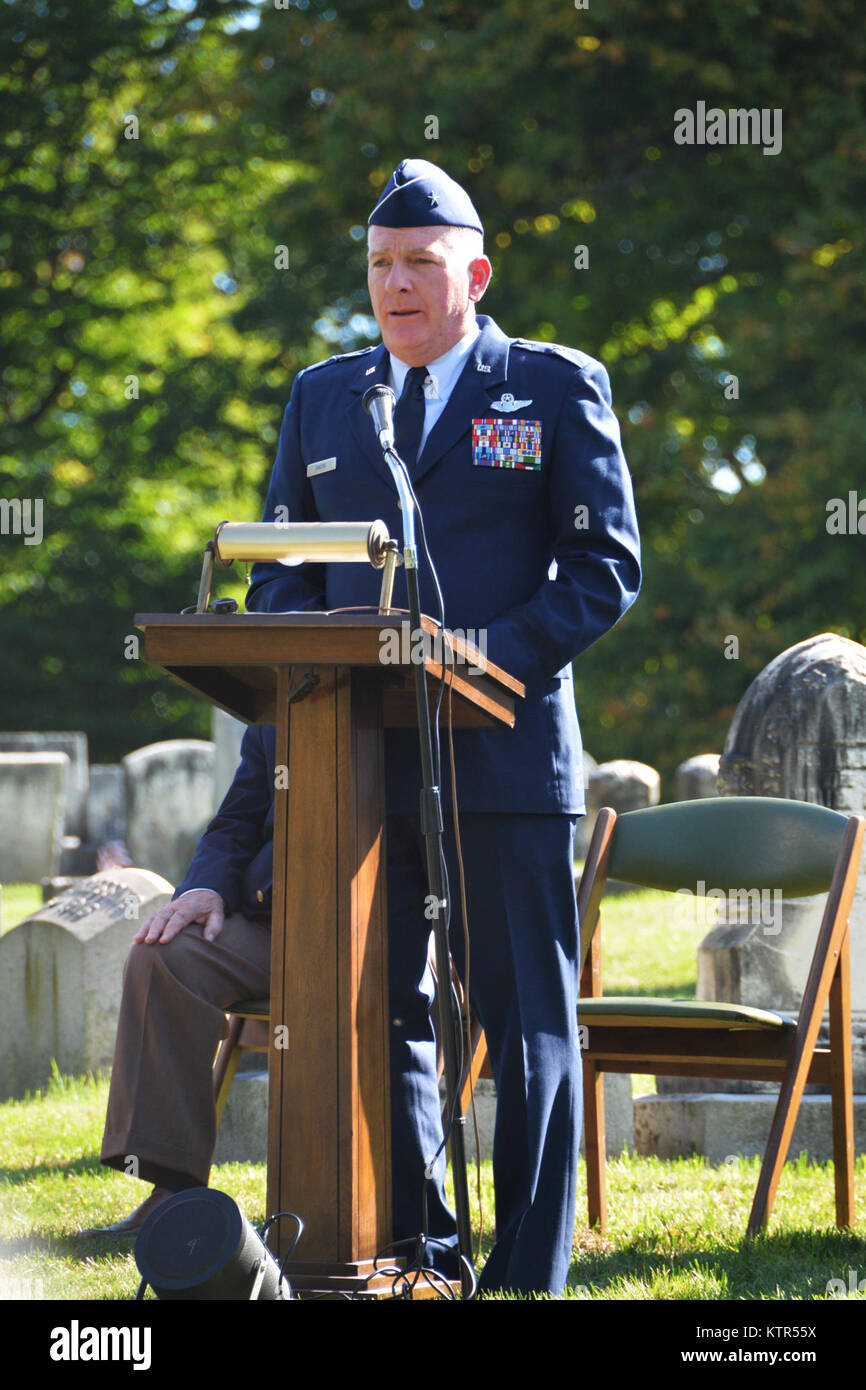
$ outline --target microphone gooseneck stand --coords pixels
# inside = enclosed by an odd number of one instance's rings
[[[452,1167],[463,1298],[472,1297],[475,1291],[464,1136],[465,1120],[459,1110],[456,1028],[462,1024],[454,1018],[447,922],[449,914],[442,843],[443,823],[440,786],[435,785],[431,725],[424,658],[413,662],[419,730],[422,777],[420,804],[421,829],[425,839],[428,885],[435,904],[433,923],[436,962],[438,1007],[452,1153]],[[364,394],[363,405],[371,416],[401,503],[403,523],[403,556],[409,602],[411,652],[425,652],[425,636],[422,628],[415,529],[416,501],[405,464],[394,447],[393,418],[394,393],[388,386],[374,385]],[[431,1178],[436,1155],[430,1162],[425,1176]]]

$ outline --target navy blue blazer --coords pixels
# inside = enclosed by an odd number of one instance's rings
[[[274,726],[249,726],[241,742],[240,761],[232,783],[216,814],[202,835],[185,876],[173,894],[174,898],[191,889],[211,888],[222,896],[227,916],[239,911],[249,918],[270,922],[273,870],[275,733]]]
[[[464,811],[578,813],[584,810],[582,753],[572,680],[571,661],[615,624],[635,599],[640,583],[639,542],[632,490],[604,366],[580,352],[550,344],[507,338],[490,318],[478,316],[482,331],[445,408],[429,434],[412,475],[444,595],[446,627],[486,632],[486,656],[528,686],[513,730],[455,730],[459,804]],[[263,519],[298,521],[384,520],[391,535],[403,536],[392,477],[361,399],[369,385],[387,380],[388,356],[382,345],[331,359],[298,373],[284,417]],[[255,564],[246,608],[271,612],[377,605],[382,574],[363,564],[303,565]],[[388,809],[417,812],[420,774],[416,732],[392,729],[386,739]],[[488,420],[504,426],[505,443],[519,435],[540,447],[539,467],[499,466],[481,440]],[[421,610],[435,617],[438,609],[425,565],[421,568]],[[403,569],[399,569],[394,604],[408,608]]]
[[[486,657],[527,684],[527,699],[518,703],[516,728],[454,730],[459,805],[464,811],[580,814],[585,809],[581,742],[572,681],[571,662],[614,625],[635,599],[640,585],[639,541],[632,489],[604,366],[585,354],[559,345],[507,338],[490,318],[479,314],[479,338],[411,473],[444,595],[446,627],[486,633]],[[402,537],[401,515],[391,475],[360,398],[371,384],[387,381],[388,357],[384,345],[328,359],[298,373],[286,408],[263,518],[296,521],[384,520],[391,535]],[[234,884],[226,903],[249,900],[249,862],[239,863],[273,815],[273,734],[251,728],[245,738],[236,782],[207,832],[178,893],[190,887]],[[253,565],[246,608],[271,612],[377,606],[382,575],[367,564]],[[417,812],[421,773],[416,731],[386,731],[387,803],[389,812]],[[436,617],[437,608],[427,569],[421,566],[421,610]],[[529,450],[531,466],[508,466],[518,437]],[[393,603],[408,608],[403,569],[399,569]],[[237,840],[231,828],[237,815],[248,822]],[[209,846],[229,858],[220,872]],[[443,805],[447,814],[451,798],[444,784]]]

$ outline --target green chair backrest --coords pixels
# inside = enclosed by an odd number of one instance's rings
[[[848,816],[808,802],[762,797],[721,797],[675,803],[624,813],[616,819],[608,877],[659,889],[699,891],[710,889],[780,889],[793,898],[828,891]]]

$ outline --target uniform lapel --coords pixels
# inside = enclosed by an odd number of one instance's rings
[[[507,380],[509,340],[490,317],[478,315],[481,331],[445,408],[428,436],[412,474],[413,482],[421,478],[470,430],[472,418],[489,415],[490,399]],[[350,384],[350,401],[344,420],[349,426],[361,452],[378,474],[390,483],[391,475],[369,417],[361,404],[363,393],[372,385],[379,383],[388,384],[389,358],[383,343],[370,355],[363,355],[357,372]]]
[[[471,428],[472,419],[489,414],[491,397],[507,379],[509,340],[490,317],[478,315],[481,332],[455,385],[445,408],[428,436],[412,475],[414,483],[431,469]]]
[[[344,420],[350,428],[360,450],[378,474],[391,483],[391,474],[375,432],[372,420],[362,406],[362,396],[370,386],[388,383],[389,369],[389,359],[384,344],[380,344],[371,355],[366,355],[362,358],[358,371],[350,383],[350,401]]]

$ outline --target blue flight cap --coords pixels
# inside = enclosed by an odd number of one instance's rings
[[[479,216],[466,191],[440,168],[424,159],[405,159],[397,167],[389,180],[368,220],[368,225],[395,228],[442,225],[468,227],[484,233]]]

